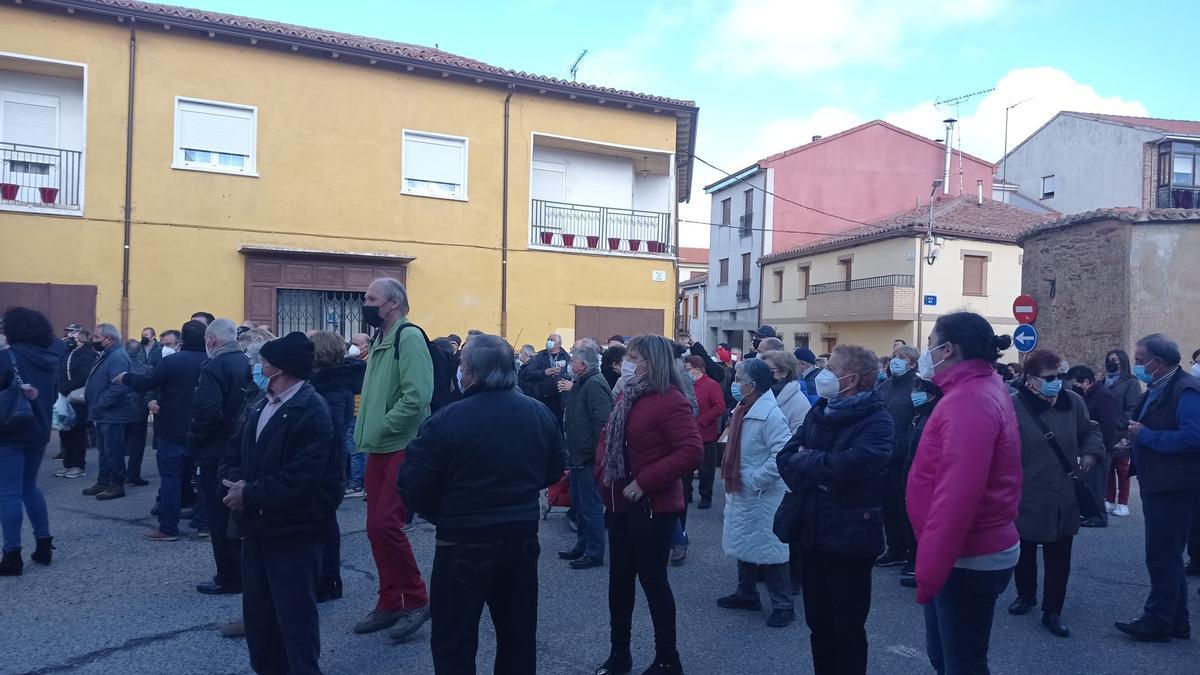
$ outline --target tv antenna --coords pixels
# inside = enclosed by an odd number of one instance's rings
[[[941,108],[953,106],[954,113],[953,118],[961,119],[959,112],[960,104],[976,97],[995,91],[995,87],[993,87],[963,95],[934,101],[935,107]],[[961,135],[961,125],[954,131],[957,131],[957,137],[959,161],[959,194],[963,194],[963,157]],[[952,146],[954,139],[949,136],[952,132],[948,126],[948,137],[945,140],[948,153],[953,154]],[[949,167],[949,154],[947,160],[947,171]]]
[[[569,71],[573,82],[577,81],[577,75],[580,63],[588,53],[588,49],[583,49],[571,66]]]

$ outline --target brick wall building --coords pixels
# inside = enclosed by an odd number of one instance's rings
[[[1038,300],[1040,311],[1036,324],[1039,334],[1039,348],[1052,349],[1071,363],[1099,368],[1107,351],[1118,347],[1131,350],[1138,338],[1158,331],[1173,337],[1188,356],[1200,343],[1200,272],[1195,253],[1200,250],[1200,210],[1164,209],[1104,209],[1071,216],[1030,229],[1019,238],[1023,249],[1023,291]]]

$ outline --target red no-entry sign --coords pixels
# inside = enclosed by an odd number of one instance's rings
[[[1018,323],[1023,324],[1034,324],[1038,315],[1038,306],[1036,301],[1030,295],[1022,294],[1017,297],[1013,305],[1013,314]]]

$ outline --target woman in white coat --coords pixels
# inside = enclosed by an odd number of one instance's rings
[[[774,380],[769,366],[762,359],[751,359],[738,364],[732,388],[733,397],[738,400],[729,425],[727,446],[722,465],[726,495],[723,534],[723,547],[726,554],[738,560],[738,587],[732,595],[720,598],[717,603],[721,608],[760,611],[762,607],[757,585],[758,573],[762,569],[773,609],[766,623],[773,627],[785,627],[795,619],[789,571],[789,549],[773,532],[774,517],[786,490],[778,471],[775,458],[791,436],[786,418],[780,409],[771,390]]]
[[[798,361],[792,353],[785,351],[772,351],[762,354],[762,358],[770,368],[775,381],[771,389],[781,410],[787,419],[789,430],[793,433],[802,424],[812,406],[801,389],[798,379],[799,368]]]

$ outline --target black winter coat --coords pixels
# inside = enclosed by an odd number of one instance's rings
[[[89,344],[83,344],[68,353],[60,362],[57,375],[57,388],[59,395],[68,396],[73,391],[82,387],[86,384],[88,376],[98,356],[94,348]],[[79,427],[87,421],[87,408],[86,404],[77,405],[71,404],[76,416],[75,426]]]
[[[216,466],[226,451],[243,406],[259,390],[253,382],[249,360],[240,350],[233,348],[219,353],[210,358],[202,365],[193,397],[191,418],[187,433],[186,442],[198,466]]]
[[[52,409],[57,397],[55,388],[56,370],[65,350],[65,344],[56,339],[49,347],[40,347],[26,343],[12,344],[8,349],[0,350],[0,388],[7,388],[15,375],[13,368],[14,363],[23,383],[31,385],[37,389],[39,395],[30,402],[33,414],[32,420],[0,432],[0,445],[46,446],[50,438]]]
[[[186,347],[169,358],[161,359],[149,374],[142,375],[131,372],[123,380],[124,384],[136,392],[154,392],[160,411],[155,417],[155,432],[161,439],[180,444],[185,443],[193,415],[193,399],[202,366],[207,359],[204,346]]]
[[[566,349],[561,349],[557,355],[552,355],[546,350],[541,350],[522,372],[525,378],[522,389],[528,386],[533,396],[542,399],[559,399],[560,395],[557,389],[557,382],[558,378],[546,376],[545,371],[555,366],[558,361],[570,362],[570,358]]]
[[[356,395],[361,393],[366,370],[366,362],[358,359],[347,359],[341,365],[314,370],[309,383],[325,400],[328,406],[335,431],[343,434],[350,420],[354,415],[354,400]]]
[[[788,487],[801,501],[797,544],[805,548],[865,558],[877,557],[883,551],[882,500],[886,484],[887,466],[893,451],[893,423],[878,395],[872,391],[866,396],[833,408],[823,398],[811,409],[801,426],[777,457],[779,473]]]
[[[878,385],[877,391],[893,421],[894,436],[898,442],[902,433],[908,429],[912,422],[914,414],[914,408],[911,397],[913,387],[917,378],[917,371],[913,369],[900,376],[889,377]],[[902,463],[904,456],[904,448],[897,442],[893,456],[893,462],[897,464]]]
[[[409,444],[397,483],[407,505],[438,526],[437,538],[448,541],[486,540],[535,534],[540,517],[539,491],[560,480],[565,466],[558,421],[546,406],[514,389],[481,391],[474,387],[468,389],[463,399],[440,410],[426,420],[417,438]]]
[[[220,462],[219,477],[228,481],[246,480],[243,490],[243,510],[234,513],[242,536],[257,537],[323,532],[343,497],[341,432],[335,432],[327,405],[310,384],[304,383],[293,397],[275,411],[261,434],[257,434],[258,423],[268,398],[260,397],[249,407]]]
[[[612,411],[613,405],[613,397],[610,386],[598,372],[592,372],[574,382],[571,391],[564,394],[564,426],[570,467],[574,469],[588,467],[594,465],[598,440]]]

